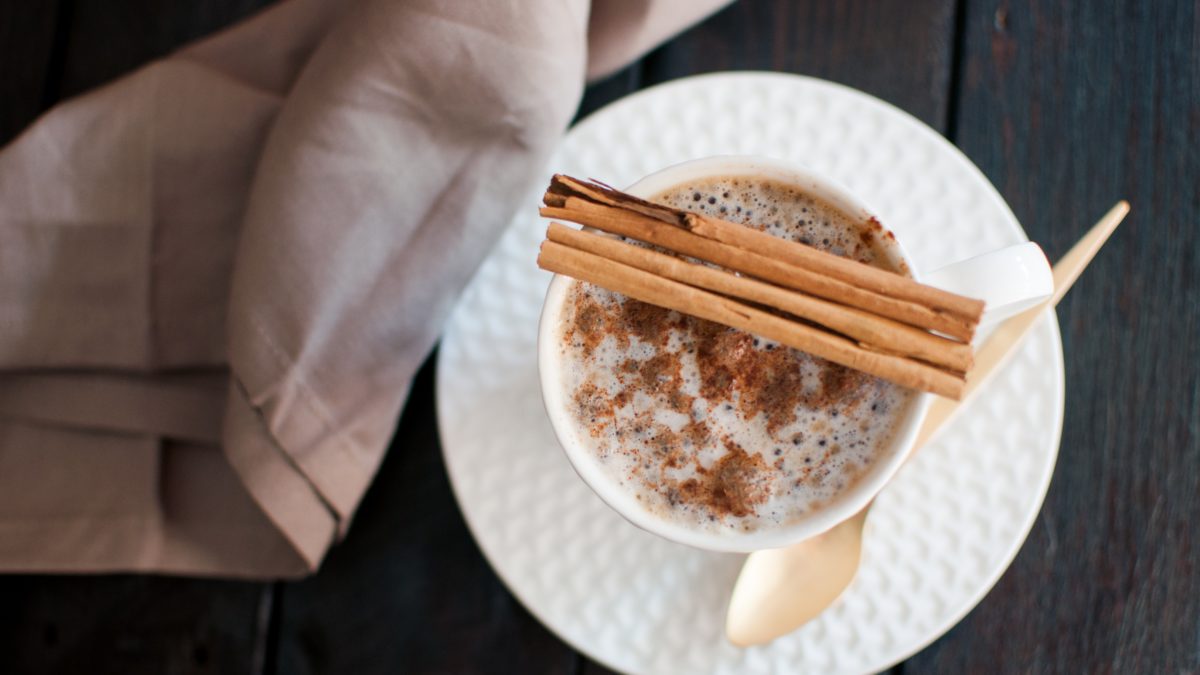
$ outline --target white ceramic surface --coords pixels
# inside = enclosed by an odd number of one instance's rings
[[[608,468],[598,461],[591,445],[580,438],[582,432],[570,411],[562,385],[563,354],[559,344],[561,317],[573,280],[563,275],[551,279],[539,320],[538,362],[541,393],[553,430],[573,468],[606,503],[637,526],[678,543],[716,552],[745,552],[789,546],[826,531],[862,510],[890,480],[908,456],[933,395],[921,394],[907,406],[906,415],[898,421],[888,445],[878,451],[871,468],[850,486],[821,507],[784,526],[750,531],[708,531],[666,518],[647,508],[635,492],[613,478]],[[866,221],[874,214],[842,185],[801,165],[762,156],[718,155],[689,161],[664,168],[625,188],[631,194],[645,198],[694,181],[723,176],[733,176],[775,180],[798,188],[850,217],[851,221]],[[1047,298],[1053,289],[1052,273],[1044,255],[1036,243],[1025,242],[952,264],[933,273],[939,276],[938,287],[985,301],[990,315],[1000,314],[992,308],[1025,305]],[[918,281],[925,281],[923,271],[906,251],[900,238],[894,248],[895,262],[905,265]],[[1041,287],[1028,283],[1030,272],[1041,272]]]
[[[1008,365],[934,444],[919,452],[880,495],[867,523],[861,571],[845,595],[816,621],[766,646],[739,650],[725,641],[722,630],[727,598],[743,556],[698,551],[645,533],[614,513],[576,476],[555,439],[541,403],[536,365],[537,320],[549,276],[533,264],[546,224],[535,216],[539,189],[481,268],[448,322],[437,370],[437,409],[447,467],[464,514],[484,553],[515,595],[554,632],[596,660],[618,670],[637,673],[717,673],[866,672],[886,668],[936,639],[975,605],[1008,566],[1036,517],[1053,469],[1062,421],[1064,372],[1056,320],[1044,321]],[[679,80],[628,97],[591,116],[571,131],[548,169],[621,185],[681,160],[719,154],[761,154],[801,163],[842,182],[896,233],[920,268],[927,269],[1026,239],[1011,212],[979,171],[946,141],[910,116],[860,92],[814,79],[778,74],[727,73]]]

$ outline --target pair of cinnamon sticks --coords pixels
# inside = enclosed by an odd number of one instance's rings
[[[927,286],[900,275],[779,238],[742,225],[645,201],[596,182],[555,175],[545,195],[541,215],[571,222],[652,245],[667,252],[634,245],[620,239],[551,222],[538,257],[539,266],[643,301],[753,333],[839,364],[907,386],[955,399],[961,398],[973,357],[970,342],[983,312],[983,302]],[[719,269],[690,261],[681,256],[715,264]]]

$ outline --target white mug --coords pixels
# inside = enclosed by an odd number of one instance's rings
[[[716,532],[701,530],[655,515],[604,471],[591,451],[580,440],[581,430],[571,417],[561,382],[562,354],[556,338],[571,279],[557,274],[550,282],[540,319],[538,343],[538,362],[543,400],[555,433],[574,469],[602,500],[636,526],[676,542],[711,551],[744,552],[788,546],[826,531],[864,508],[892,478],[910,452],[933,395],[921,392],[898,423],[887,448],[879,453],[873,466],[858,480],[831,501],[787,525],[746,532]],[[1054,289],[1050,267],[1038,245],[1027,243],[1005,248],[926,273],[920,271],[897,240],[900,255],[916,280],[987,302],[983,322],[993,322],[1012,315],[1048,297]],[[649,197],[682,184],[711,177],[742,176],[778,181],[798,188],[861,222],[871,217],[870,212],[842,186],[805,168],[763,157],[723,156],[694,160],[667,168],[641,179],[625,191],[640,197]]]

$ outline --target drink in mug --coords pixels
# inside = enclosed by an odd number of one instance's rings
[[[604,501],[635,524],[672,540],[710,550],[747,551],[787,545],[826,530],[861,509],[899,469],[932,397],[729,327],[643,303],[560,275],[551,282],[539,327],[539,366],[544,401],[554,430],[576,470]],[[703,212],[898,273],[915,276],[900,244],[845,190],[812,172],[767,159],[730,157],[687,162],[644,179],[628,190],[636,195],[679,208]],[[1005,298],[1026,299],[1048,291],[1033,283],[1004,283],[988,277],[982,286],[1008,286]],[[1038,250],[1028,279],[1050,280],[1048,267]],[[988,256],[1014,269],[1024,263],[1004,249]]]
[[[639,302],[590,284],[572,280],[557,335],[562,377],[558,383],[577,437],[609,476],[654,515],[693,528],[715,532],[761,530],[790,525],[852,485],[886,448],[913,396],[902,387],[732,328]],[[683,183],[651,196],[651,201],[716,216],[892,271],[906,270],[894,239],[873,220],[857,220],[795,186],[765,177],[714,176]]]

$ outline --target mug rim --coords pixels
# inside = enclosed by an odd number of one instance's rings
[[[903,419],[898,422],[887,449],[849,489],[789,525],[745,532],[709,532],[672,521],[651,512],[601,466],[579,437],[580,428],[570,420],[561,384],[557,330],[572,278],[556,274],[550,281],[539,319],[537,347],[539,376],[543,404],[556,437],[575,472],[610,507],[635,526],[674,542],[709,551],[747,553],[759,550],[789,546],[821,534],[865,508],[891,480],[909,454],[933,395],[917,390]],[[753,176],[770,178],[794,185],[855,219],[868,220],[874,213],[840,183],[799,164],[761,156],[739,155],[718,155],[672,165],[641,178],[625,190],[632,194],[645,198],[688,181],[717,176]],[[897,253],[915,280],[920,278],[918,270],[899,238],[895,238]]]

